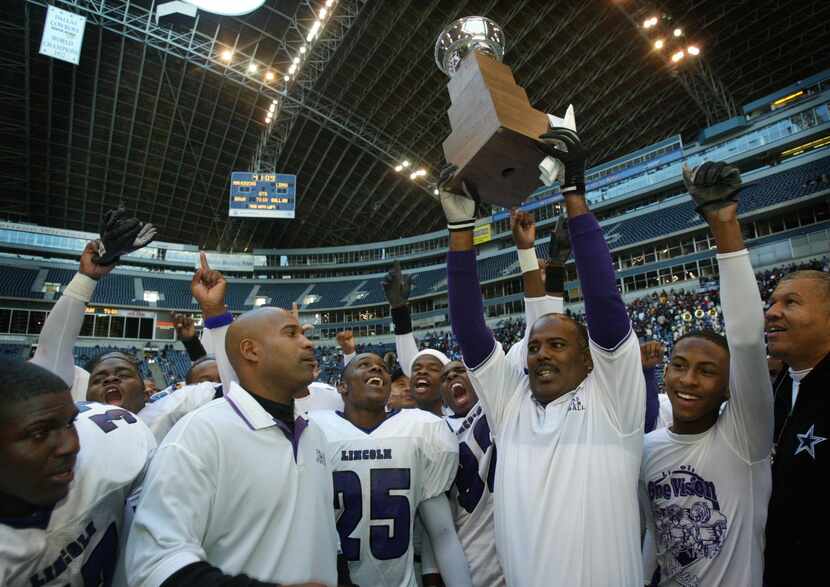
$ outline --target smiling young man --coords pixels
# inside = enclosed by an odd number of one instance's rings
[[[349,562],[351,579],[360,586],[411,587],[416,584],[412,538],[416,513],[430,539],[443,580],[448,587],[471,585],[469,570],[455,530],[449,504],[444,493],[450,488],[458,463],[458,445],[451,432],[439,417],[419,409],[386,411],[390,390],[390,377],[385,362],[375,354],[366,353],[355,356],[347,365],[343,377],[342,391],[345,407],[343,412],[317,411],[310,413],[310,420],[320,425],[328,441],[328,458],[331,463],[342,553]]]
[[[25,586],[112,584],[119,559],[119,549],[126,532],[124,525],[125,501],[136,498],[146,466],[155,448],[155,442],[149,430],[126,410],[98,404],[74,404],[67,383],[56,375],[36,365],[2,358],[0,362],[0,544],[0,585]]]
[[[676,341],[664,375],[664,385],[672,406],[672,425],[646,435],[640,480],[640,490],[646,521],[656,547],[656,567],[646,554],[646,574],[655,586],[717,585],[727,587],[760,587],[763,582],[763,555],[766,506],[772,489],[769,456],[772,445],[773,413],[772,392],[767,371],[762,302],[737,217],[740,176],[737,169],[720,162],[706,163],[692,170],[684,168],[684,181],[700,212],[709,225],[717,244],[721,300],[727,337],[707,330],[689,334]],[[729,400],[722,412],[720,405]]]
[[[765,560],[765,582],[771,587],[809,583],[824,572],[826,530],[830,522],[830,508],[824,499],[805,499],[805,494],[817,487],[823,487],[830,469],[830,405],[828,401],[830,386],[830,273],[816,271],[796,271],[782,278],[771,297],[766,315],[766,325],[769,354],[783,361],[790,368],[779,375],[775,389],[775,454],[772,468],[773,486],[767,526]]]
[[[440,189],[440,196],[450,231],[450,251],[448,255],[449,304],[453,330],[496,441],[499,453],[494,484],[496,544],[508,586],[545,587],[552,585],[611,587],[642,585],[637,480],[642,449],[645,389],[638,344],[617,288],[608,247],[596,219],[590,214],[584,196],[585,153],[574,131],[559,127],[543,139],[563,142],[565,150],[548,143],[544,149],[563,163],[565,173],[561,182],[576,265],[580,278],[591,335],[577,322],[561,314],[544,315],[532,325],[527,348],[527,373],[511,363],[485,324],[472,235],[476,205],[473,199]]]

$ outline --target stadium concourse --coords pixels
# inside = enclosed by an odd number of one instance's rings
[[[830,506],[802,496],[825,482],[830,455],[827,393],[830,376],[830,4],[825,1],[519,0],[377,1],[357,0],[16,0],[2,4],[0,154],[0,586],[340,586],[557,587],[684,586],[772,587],[811,584],[821,575]]]

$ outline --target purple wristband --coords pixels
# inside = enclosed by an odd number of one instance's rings
[[[213,329],[218,328],[229,325],[233,322],[233,316],[230,311],[224,314],[219,316],[210,317],[204,319],[204,326],[209,329]]]

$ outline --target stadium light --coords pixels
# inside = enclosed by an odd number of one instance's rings
[[[274,77],[275,77],[273,72],[269,71],[267,71],[265,75],[266,80],[269,81],[273,81]]]
[[[320,19],[325,19],[325,18],[327,14],[327,9],[324,7],[320,9],[319,16]]]
[[[256,72],[258,68],[256,64],[252,62],[248,65],[247,69],[248,73],[252,73],[250,74],[256,73]]]
[[[409,177],[411,181],[412,180],[415,180],[417,176],[417,174],[416,172],[412,172]]]
[[[221,59],[226,62],[230,62],[232,60],[233,56],[233,51],[232,51],[228,49],[222,51],[221,55]]]
[[[424,168],[419,168],[418,170],[414,172],[417,178],[418,177],[425,176],[427,172],[426,171]]]
[[[683,33],[682,29],[678,27],[679,28],[675,28],[673,32],[674,37],[679,37],[683,35]]]
[[[663,39],[657,39],[654,43],[654,48],[658,50],[659,50],[663,48],[665,43]]]
[[[334,0],[326,0],[325,6],[328,8],[329,8],[334,4]]]
[[[319,31],[322,24],[318,18],[312,26],[306,38],[308,42],[311,42],[316,36]]]
[[[269,107],[269,112],[273,113],[274,112],[276,107],[276,103],[274,101]]]
[[[408,168],[411,164],[408,160],[404,160],[401,164],[403,167],[404,168]]]
[[[291,79],[290,78],[289,75],[285,75],[284,77],[284,81],[287,82]]]
[[[644,21],[643,26],[643,28],[648,29],[652,28],[656,26],[658,22],[658,17],[656,16],[652,16]]]
[[[403,170],[403,165],[400,164],[396,165],[395,168],[394,168],[396,172],[399,172]]]
[[[438,194],[439,196],[439,192],[438,188],[434,188],[433,193],[433,194],[437,196]]]
[[[295,65],[299,64],[300,60],[300,58],[298,57],[294,57],[293,61],[292,59],[292,64],[296,64]]]
[[[307,49],[306,45],[302,45],[299,50],[300,54],[305,54],[307,50]]]
[[[682,50],[678,50],[680,51],[675,52],[671,57],[672,62],[677,63],[683,59],[685,55],[684,51]]]
[[[687,53],[690,55],[694,56],[698,56],[700,53],[700,48],[694,45],[690,45],[687,49]]]

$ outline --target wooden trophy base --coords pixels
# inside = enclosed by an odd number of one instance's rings
[[[459,68],[448,84],[452,105],[448,112],[452,131],[443,144],[445,159],[459,168],[448,188],[461,192],[461,181],[465,180],[475,185],[482,200],[506,208],[517,206],[541,185],[539,164],[546,156],[537,146],[537,138],[549,130],[548,115],[533,108],[524,89],[517,85],[509,67],[484,54],[474,51],[464,59]]]

